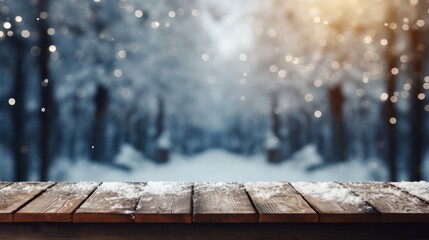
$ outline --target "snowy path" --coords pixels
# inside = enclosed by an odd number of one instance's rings
[[[312,146],[308,146],[296,154],[289,160],[279,164],[268,164],[262,155],[250,156],[237,155],[221,150],[209,150],[200,154],[190,157],[174,155],[169,163],[160,165],[146,160],[142,160],[142,156],[129,146],[124,146],[116,159],[116,162],[130,167],[131,171],[124,171],[97,164],[86,160],[80,160],[73,163],[61,159],[51,170],[51,179],[55,181],[334,181],[357,181],[384,180],[385,171],[382,167],[374,168],[374,162],[363,163],[359,161],[349,161],[310,172],[306,168],[322,161]]]

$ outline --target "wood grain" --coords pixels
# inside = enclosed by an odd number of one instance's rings
[[[291,183],[302,195],[319,215],[319,222],[379,222],[379,216],[373,208],[365,203],[364,201],[349,190],[336,183],[330,182],[325,182],[323,183],[317,182],[311,183]]]
[[[10,182],[0,182],[0,189],[9,185],[13,183]]]
[[[199,223],[218,222],[216,223],[247,222],[258,222],[258,215],[244,189],[239,184],[229,183],[199,183],[194,185],[193,212],[193,221]]]
[[[306,183],[292,183],[280,182],[235,184],[237,183],[199,183],[194,185],[185,183],[161,182],[137,183],[103,183],[96,189],[97,183],[63,183],[41,182],[23,182],[10,183],[0,182],[0,222],[88,222],[99,223],[122,222],[169,223],[229,223],[281,222],[285,223],[312,222],[351,223],[372,222],[429,223],[429,203],[425,201],[428,191],[427,182],[403,183],[360,182],[350,183],[318,182]]]
[[[421,182],[397,182],[389,183],[407,192],[412,195],[417,197],[428,203],[429,203],[429,182],[423,181],[419,181]]]
[[[319,218],[317,214],[294,188],[290,186],[290,184],[282,182],[257,183],[245,183],[244,186],[257,210],[259,214],[259,222],[317,222]]]
[[[148,182],[143,189],[142,195],[136,209],[134,221],[136,222],[157,223],[192,223],[192,184],[172,182]]]
[[[19,209],[43,191],[56,183],[50,182],[16,182],[0,189],[0,222],[13,222],[13,214]]]
[[[111,183],[102,183],[94,192],[76,211],[73,215],[73,222],[132,222],[133,220],[133,214],[136,206],[141,195],[142,189],[145,184],[143,183],[124,183],[115,182]]]
[[[29,203],[20,210],[14,214],[14,222],[72,222],[72,214],[93,191],[100,183],[70,183],[62,182],[64,183],[59,183],[47,190]]]
[[[349,188],[354,192],[359,195],[379,212],[381,216],[381,222],[429,222],[429,205],[423,201],[397,188],[386,183],[378,182],[356,182],[350,183],[341,183],[345,186]]]

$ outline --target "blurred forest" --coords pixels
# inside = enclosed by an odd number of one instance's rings
[[[0,180],[49,180],[49,168],[57,159],[65,158],[71,161],[82,158],[119,168],[113,160],[122,145],[129,144],[154,162],[167,162],[172,153],[192,155],[208,149],[218,148],[244,155],[263,153],[271,165],[284,161],[308,144],[314,144],[325,163],[312,166],[312,170],[354,158],[362,160],[380,159],[388,170],[389,180],[420,180],[429,170],[424,167],[429,158],[429,102],[427,97],[429,86],[429,0],[423,0],[238,0],[230,1],[196,0],[0,0],[0,152],[4,159],[0,159],[0,168],[13,170],[10,174],[0,169]]]

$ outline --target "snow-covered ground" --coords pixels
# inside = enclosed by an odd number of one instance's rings
[[[165,164],[157,164],[144,158],[141,154],[125,144],[114,162],[123,166],[127,166],[133,170],[127,171],[118,169],[85,160],[78,160],[74,162],[63,159],[58,161],[50,170],[51,179],[57,181],[287,181],[353,181],[386,180],[386,171],[377,161],[369,161],[363,164],[361,160],[352,160],[338,164],[329,166],[312,171],[307,171],[306,169],[322,162],[313,145],[308,145],[290,159],[278,164],[268,164],[263,155],[247,156],[238,155],[217,149],[209,150],[197,155],[189,157],[178,155],[173,155],[171,160]]]

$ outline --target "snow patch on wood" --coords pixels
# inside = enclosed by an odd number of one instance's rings
[[[365,201],[360,197],[356,195],[350,190],[341,186],[340,184],[333,182],[295,182],[291,183],[298,191],[304,195],[310,195],[318,198],[324,201],[331,201],[342,202],[346,204],[349,204],[358,206],[365,205]]]
[[[131,183],[117,182],[104,182],[98,189],[98,191],[115,192],[118,198],[139,198],[141,195],[143,190],[143,186],[141,185]]]
[[[429,202],[429,182],[424,181],[416,182],[407,182],[404,181],[400,182],[395,182],[391,184],[393,185],[402,189],[403,189],[411,194],[421,198],[422,199]]]
[[[277,196],[283,196],[289,194],[297,194],[297,192],[293,190],[293,187],[289,189],[287,183],[281,182],[247,182],[245,183],[244,183],[246,191],[248,192],[252,192],[252,196],[253,196],[262,200],[266,200]]]

